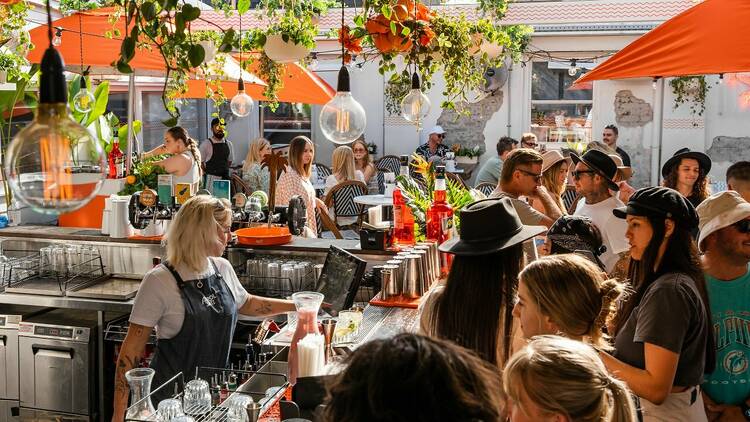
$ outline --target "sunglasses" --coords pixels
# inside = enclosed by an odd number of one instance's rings
[[[536,143],[525,143],[524,141],[523,146],[523,147],[530,148],[535,148],[539,145]]]
[[[750,233],[750,220],[741,220],[741,221],[734,223],[732,226],[736,228],[737,231],[743,234],[747,234]]]
[[[519,171],[529,176],[533,177],[536,182],[541,181],[541,180],[543,176],[542,174],[538,174],[521,169],[516,169]]]
[[[575,170],[571,172],[571,173],[574,178],[574,179],[579,180],[582,174],[594,174],[595,172],[591,170],[583,170],[577,171],[579,170]]]

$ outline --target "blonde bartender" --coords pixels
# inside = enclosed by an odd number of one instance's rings
[[[241,285],[230,263],[221,256],[231,236],[230,230],[232,213],[229,201],[199,194],[187,201],[176,215],[165,237],[167,260],[146,274],[137,293],[129,320],[130,326],[116,363],[113,421],[123,421],[126,411],[129,389],[124,373],[138,365],[151,331],[156,330],[157,344],[150,366],[156,371],[152,385],[153,390],[179,372],[194,374],[197,366],[226,367],[231,343],[238,315],[265,316],[280,314],[296,309],[291,301],[251,296]],[[154,404],[165,397],[154,397]]]
[[[167,158],[154,162],[154,164],[163,167],[167,172],[173,176],[172,181],[173,187],[179,183],[189,183],[193,188],[193,193],[197,192],[199,185],[201,174],[201,157],[197,144],[193,139],[189,137],[187,130],[179,126],[175,126],[166,131],[164,137],[164,143],[150,151],[144,153],[142,158],[148,158],[160,155],[169,154]]]

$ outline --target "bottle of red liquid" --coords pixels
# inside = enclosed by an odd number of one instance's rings
[[[124,177],[124,155],[119,147],[119,141],[115,138],[112,148],[108,156],[108,165],[109,167],[108,178],[113,179]]]
[[[403,196],[399,188],[395,188],[393,194],[394,241],[398,245],[415,245],[414,226],[414,217]]]
[[[426,236],[428,240],[436,241],[438,245],[449,239],[451,236],[453,225],[453,210],[446,200],[446,191],[445,166],[436,166],[433,201],[426,215]],[[444,253],[440,253],[441,259],[441,272],[444,276],[448,272],[452,259],[451,255]]]

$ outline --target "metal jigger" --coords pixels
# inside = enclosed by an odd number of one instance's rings
[[[261,409],[261,405],[257,402],[253,402],[248,404],[247,403],[246,410],[249,422],[258,422],[259,420],[260,413]]]
[[[326,319],[322,320],[322,324],[324,337],[325,355],[325,363],[328,364],[333,354],[332,342],[337,322],[336,320],[331,318]]]

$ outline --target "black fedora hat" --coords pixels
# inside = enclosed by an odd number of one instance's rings
[[[547,227],[539,226],[526,226],[521,223],[510,198],[491,198],[478,201],[470,204],[460,211],[461,221],[460,237],[455,237],[446,241],[439,246],[439,251],[460,255],[473,256],[490,254],[520,243],[544,232]]]
[[[598,150],[590,149],[580,157],[576,154],[571,152],[571,157],[574,163],[574,165],[580,162],[582,162],[606,180],[609,189],[615,191],[619,191],[619,187],[614,180],[617,174],[618,169],[617,165],[611,157],[607,154]]]
[[[709,173],[712,166],[712,162],[709,156],[704,153],[697,151],[692,151],[688,148],[682,148],[675,152],[673,156],[666,161],[661,171],[663,177],[666,178],[673,166],[678,165],[682,159],[687,158],[694,159],[698,161],[701,169],[707,174]]]

